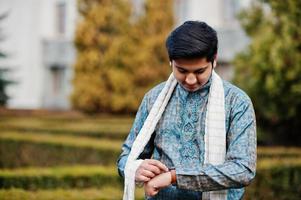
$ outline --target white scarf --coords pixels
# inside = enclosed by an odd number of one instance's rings
[[[226,147],[225,113],[224,102],[224,93],[223,84],[221,79],[213,70],[212,75],[212,82],[210,88],[206,116],[205,138],[204,136],[205,144],[205,153],[204,164],[209,163],[215,165],[221,164],[225,161]],[[135,174],[137,169],[143,160],[137,160],[138,157],[142,152],[150,139],[153,132],[164,111],[167,104],[175,87],[177,82],[173,74],[171,74],[162,90],[156,100],[150,112],[133,144],[125,166],[125,170],[124,191],[123,200],[134,200],[135,196]],[[203,200],[211,199],[216,200],[226,200],[226,190],[218,190],[220,191],[203,192]]]

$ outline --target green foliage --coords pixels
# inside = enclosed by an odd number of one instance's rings
[[[112,200],[118,200],[122,199],[123,192],[122,189],[111,186],[104,186],[106,187],[99,188],[77,189],[56,189],[46,190],[28,191],[20,189],[16,189],[0,190],[0,200],[57,200]],[[144,200],[144,193],[143,188],[139,188],[136,194],[135,199],[140,200]]]
[[[6,88],[9,83],[10,85],[10,81],[9,81],[5,79],[5,75],[7,70],[5,69],[0,69],[0,106],[5,106],[9,98],[6,92]]]
[[[96,138],[92,135],[83,136],[86,129],[96,131],[100,130],[98,124],[110,126],[109,130],[114,130],[120,123],[127,127],[131,124],[133,119],[127,118],[104,116],[100,117],[68,116],[63,113],[49,117],[45,112],[43,116],[37,115],[30,115],[5,117],[0,114],[0,158],[1,162],[0,171],[0,200],[24,200],[47,199],[51,200],[58,199],[78,200],[89,199],[121,199],[123,187],[115,165],[123,139],[112,138],[105,136],[101,138]],[[301,148],[269,147],[258,147],[257,174],[254,181],[246,189],[245,199],[300,199],[301,159]],[[143,188],[138,188],[136,199],[143,199]],[[18,124],[19,131],[14,130],[13,124]],[[47,133],[47,127],[54,132]],[[35,133],[30,132],[31,129],[36,129]],[[5,124],[9,125],[5,130]],[[79,132],[74,131],[79,128]],[[69,132],[73,134],[65,134]]]
[[[122,181],[117,173],[113,167],[102,167],[98,165],[96,166],[75,166],[47,168],[29,168],[10,170],[0,170],[0,188],[20,188],[33,190],[37,189],[64,188],[77,188],[100,187],[114,185],[121,188],[122,186]]]
[[[155,2],[146,0],[144,13],[134,18],[131,13],[131,6],[128,1],[118,0],[111,1],[105,0],[78,0],[78,8],[82,18],[78,25],[76,35],[75,42],[77,50],[77,58],[75,66],[75,76],[73,82],[74,88],[72,99],[74,107],[80,110],[93,113],[98,112],[126,112],[131,113],[136,111],[145,92],[151,88],[154,84],[167,78],[168,70],[167,66],[168,60],[165,50],[164,43],[165,39],[173,24],[172,13],[172,0]]]
[[[97,188],[81,189],[57,189],[47,190],[29,191],[18,189],[0,190],[0,200],[59,200],[96,200],[113,200],[122,199],[122,190],[116,188],[112,187]]]
[[[289,166],[287,163],[282,165],[274,166],[267,169],[258,170],[258,172],[254,181],[247,189],[246,192],[245,199],[249,199],[253,200],[256,199],[275,200],[273,199],[282,200],[297,200],[301,198],[301,186],[300,188],[301,182],[301,161],[298,165]]]
[[[0,139],[0,168],[15,168],[31,166],[38,166],[45,167],[61,165],[69,165],[80,164],[91,165],[95,164],[104,165],[114,165],[120,152],[120,148],[113,150],[108,149],[106,150],[101,150],[89,147],[70,146],[66,145],[58,144],[41,143],[26,141],[18,141],[10,139]]]
[[[111,165],[115,164],[120,151],[122,142],[126,136],[126,131],[128,132],[133,119],[128,117],[110,117],[106,116],[100,117],[65,117],[61,115],[57,118],[54,116],[18,117],[0,117],[0,129],[2,130],[0,134],[0,168],[15,168],[27,166],[53,166],[57,165],[90,164]],[[119,134],[118,129],[121,131]]]
[[[113,150],[119,149],[122,143],[121,141],[114,141],[107,139],[99,139],[97,140],[93,138],[85,137],[60,135],[44,134],[26,133],[26,134],[15,132],[2,132],[0,135],[0,139],[8,140],[23,141],[48,144],[59,145],[73,146],[81,148],[89,147],[90,148],[102,150],[106,151],[110,150],[115,151]]]
[[[272,133],[274,142],[276,143],[300,145],[301,137],[299,133],[301,126],[301,61],[301,2],[294,0],[283,1],[273,0],[262,0],[253,4],[249,9],[244,11],[240,16],[242,25],[251,39],[251,43],[246,51],[239,54],[234,61],[236,73],[235,78],[235,82],[244,89],[246,90],[253,100],[258,120],[258,124],[262,127],[264,131]]]
[[[301,150],[300,148],[292,147],[287,148],[283,147],[259,147],[257,150],[257,157],[258,159],[273,158],[280,159],[281,161],[281,158],[296,158],[301,157]]]
[[[3,66],[0,66],[0,106],[5,106],[9,98],[6,92],[6,86],[14,82],[7,80],[6,76],[7,74],[8,69]],[[6,56],[3,51],[0,51],[0,59],[2,59],[6,57]],[[0,21],[4,19],[7,15],[6,13],[0,15]],[[3,39],[3,37],[1,32],[0,33],[0,43]],[[1,31],[1,29],[0,30]]]
[[[4,132],[21,132],[24,134],[28,133],[51,134],[63,135],[83,136],[99,138],[104,138],[118,140],[124,140],[128,134],[131,127],[133,121],[132,117],[95,117],[81,119],[79,118],[71,118],[65,119],[61,117],[57,119],[53,119],[48,117],[32,117],[28,118],[20,117],[9,117],[0,117],[0,129]],[[118,124],[118,126],[115,125]]]

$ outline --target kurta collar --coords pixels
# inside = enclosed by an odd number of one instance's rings
[[[182,85],[178,83],[176,87],[177,91],[178,91],[178,95],[181,97],[179,98],[186,99],[188,95],[191,96],[200,96],[200,98],[204,98],[205,97],[209,94],[209,90],[212,82],[212,74],[209,79],[205,85],[204,85],[199,89],[193,92],[187,91]]]

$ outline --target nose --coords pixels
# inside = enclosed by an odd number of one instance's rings
[[[193,74],[189,74],[187,75],[185,80],[188,85],[193,85],[197,83],[197,79],[195,75]]]

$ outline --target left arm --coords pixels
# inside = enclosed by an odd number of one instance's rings
[[[250,98],[238,98],[231,104],[234,105],[231,109],[229,130],[227,136],[227,151],[225,161],[224,163],[219,165],[205,164],[202,168],[200,174],[194,175],[189,175],[179,174],[173,170],[169,172],[161,174],[152,179],[146,183],[144,188],[147,195],[154,196],[163,188],[168,186],[173,183],[177,183],[178,188],[199,191],[210,191],[244,187],[248,185],[255,176],[256,168],[256,160],[257,156],[256,151],[257,146],[256,143],[256,122],[254,110]]]
[[[255,176],[256,166],[256,121],[253,107],[250,98],[237,98],[232,105],[234,105],[231,109],[229,130],[227,136],[227,151],[225,161],[224,163],[219,165],[206,164],[201,168],[201,174],[193,175],[176,174],[178,188],[199,191],[206,191],[221,190],[231,188],[240,188],[248,185]]]

